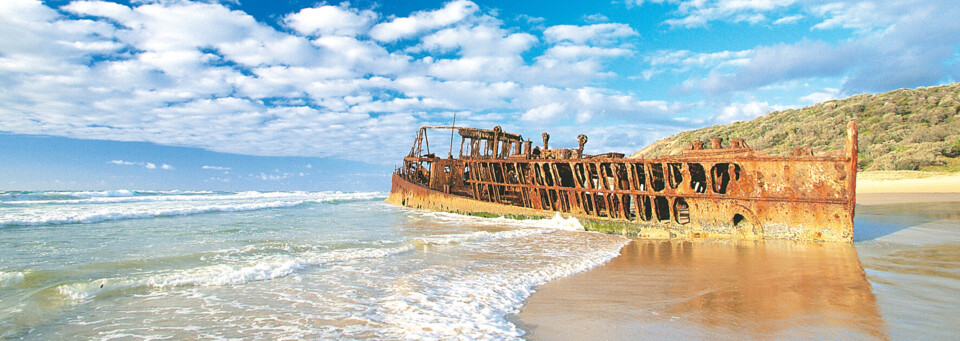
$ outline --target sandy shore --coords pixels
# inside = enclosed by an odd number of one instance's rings
[[[907,171],[882,171],[878,172],[862,172],[857,175],[857,195],[872,193],[960,193],[960,174],[954,173],[938,173]]]
[[[559,279],[540,287],[518,314],[511,319],[529,333],[526,338],[534,340],[580,340],[685,339],[819,339],[824,338],[883,339],[889,336],[884,320],[853,244],[832,245],[767,242],[758,244],[729,241],[670,241],[634,240],[621,251],[621,255],[606,264],[583,273]],[[857,203],[868,206],[904,203],[938,202],[950,211],[960,206],[960,174],[935,174],[915,172],[866,172],[858,176]],[[945,229],[952,233],[960,233],[953,217],[948,219]],[[886,205],[864,210],[886,211]],[[909,233],[911,228],[899,232]]]
[[[960,174],[907,171],[880,171],[878,172],[862,172],[858,174],[857,185],[857,205],[876,205],[902,203],[960,201]]]

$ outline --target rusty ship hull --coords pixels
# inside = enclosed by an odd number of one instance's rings
[[[548,135],[544,134],[543,148],[531,149],[531,142],[496,128],[492,130],[448,127],[423,127],[418,133],[410,153],[394,173],[388,202],[406,207],[466,214],[531,217],[574,216],[589,230],[659,238],[710,238],[779,239],[852,242],[855,203],[857,139],[856,123],[852,121],[848,128],[845,151],[824,156],[815,156],[809,150],[797,149],[789,156],[772,156],[752,150],[742,141],[733,139],[725,149],[719,139],[713,139],[713,148],[704,149],[701,142],[695,141],[688,150],[676,155],[653,158],[624,158],[622,154],[584,155],[582,150],[587,137],[581,135],[579,149],[548,149]],[[451,153],[444,158],[429,153],[428,129],[451,129]],[[452,131],[459,131],[462,139],[459,157],[453,157]]]

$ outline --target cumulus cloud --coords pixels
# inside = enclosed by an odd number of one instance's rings
[[[628,80],[670,78],[687,79],[676,93],[700,92],[723,113],[720,122],[748,117],[777,106],[776,101],[752,99],[729,105],[731,95],[814,78],[838,78],[837,94],[936,84],[945,79],[960,79],[960,63],[956,63],[960,10],[947,1],[881,3],[874,1],[627,1],[632,6],[670,6],[670,18],[704,26],[714,21],[785,25],[809,25],[813,31],[842,30],[851,34],[849,39],[827,41],[807,39],[721,51],[670,50],[652,51],[643,46],[636,30],[624,23],[542,26],[545,20],[520,16],[510,20],[528,28],[512,27],[470,1],[455,1],[398,17],[352,6],[322,4],[283,15],[274,23],[265,23],[244,12],[215,3],[176,1],[118,3],[82,0],[59,7],[32,0],[6,0],[0,5],[0,131],[122,141],[142,141],[250,155],[327,157],[393,163],[418,125],[447,124],[455,114],[465,125],[541,129],[601,125],[642,131],[641,126],[654,126],[663,131],[712,121],[683,117],[695,104],[643,98],[629,90]],[[809,88],[793,97],[812,101],[819,90]],[[676,31],[688,26],[679,22],[664,27]],[[633,67],[634,74],[618,74]],[[860,13],[872,3],[871,13]]]
[[[637,33],[625,24],[612,23],[580,26],[556,26],[546,29],[550,33],[519,32],[468,1],[452,1],[439,8],[422,10],[403,17],[386,17],[370,9],[324,5],[294,11],[279,19],[284,32],[243,12],[214,3],[181,1],[122,4],[96,1],[72,2],[57,9],[33,0],[9,0],[0,6],[0,87],[0,129],[14,133],[43,134],[81,138],[148,142],[251,155],[337,157],[355,160],[391,162],[408,141],[408,135],[419,125],[448,121],[455,112],[466,122],[490,125],[518,120],[552,103],[569,111],[555,113],[558,119],[583,122],[641,112],[640,120],[660,121],[678,106],[651,105],[626,93],[591,86],[594,81],[616,76],[604,68],[608,60],[633,56],[634,48],[624,41]],[[162,163],[149,163],[153,169],[166,169]],[[538,44],[545,48],[525,57]]]
[[[750,57],[754,54],[754,50],[728,51],[722,51],[706,53],[697,53],[687,50],[660,50],[649,54],[644,57],[645,61],[651,67],[643,73],[647,79],[654,75],[669,71],[674,74],[684,73],[694,69],[705,69],[716,70],[735,69],[747,64],[751,60]]]
[[[774,83],[796,79],[823,76],[834,76],[842,74],[858,63],[858,55],[859,51],[851,46],[836,46],[820,41],[809,41],[805,40],[794,44],[781,44],[755,49],[748,61],[744,62],[742,67],[731,73],[726,73],[715,70],[703,79],[696,81],[701,89],[709,93],[719,93],[751,89]]]
[[[732,103],[722,108],[721,112],[713,118],[714,124],[725,124],[737,121],[744,121],[753,119],[771,112],[786,109],[784,106],[772,105],[766,102],[750,102],[748,103]]]
[[[391,42],[396,40],[413,36],[423,32],[451,25],[464,19],[478,11],[479,7],[471,1],[457,0],[448,3],[441,9],[430,11],[418,11],[407,17],[395,18],[387,22],[378,24],[371,29],[369,33],[373,38],[379,41]]]
[[[665,23],[679,28],[707,26],[711,21],[736,22],[766,22],[757,15],[776,18],[774,25],[795,24],[801,20],[812,22],[809,30],[850,30],[851,38],[832,42],[808,39],[753,48],[748,55],[737,59],[735,64],[707,65],[684,67],[674,59],[687,57],[690,53],[683,51],[669,51],[673,55],[657,55],[647,60],[652,67],[642,73],[642,77],[649,79],[668,71],[683,73],[694,70],[689,79],[676,89],[683,91],[699,90],[712,95],[722,95],[730,92],[749,91],[775,84],[815,78],[843,78],[842,93],[879,92],[898,88],[930,85],[960,79],[960,69],[949,61],[956,59],[956,50],[960,43],[960,22],[954,19],[960,14],[960,8],[951,0],[917,1],[895,0],[890,1],[794,0],[739,1],[735,0],[700,1],[672,0],[666,2],[677,9]],[[664,60],[679,66],[671,68],[657,67]],[[627,4],[648,5],[643,1],[635,1]]]
[[[682,27],[697,27],[704,26],[711,21],[721,20],[732,22],[746,22],[752,24],[768,21],[765,12],[784,8],[794,4],[797,0],[753,0],[749,1],[735,0],[718,0],[714,1],[694,0],[689,1],[683,0],[674,0],[669,2],[677,4],[679,17],[666,20],[667,25]]]
[[[354,36],[366,32],[379,15],[371,10],[359,10],[347,7],[344,4],[340,6],[333,6],[329,5],[303,9],[296,13],[288,15],[285,19],[286,24],[301,34],[306,35],[337,35]]]
[[[544,31],[544,37],[547,42],[554,43],[566,41],[577,44],[593,43],[604,44],[609,44],[624,38],[639,35],[636,31],[628,25],[619,23],[603,23],[583,26],[571,25],[563,25],[551,26]]]
[[[213,170],[224,171],[231,170],[231,168],[229,167],[216,166],[208,165],[203,165],[201,168],[201,169],[206,170]]]

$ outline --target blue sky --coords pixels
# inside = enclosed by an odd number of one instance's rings
[[[449,124],[455,114],[459,125],[489,128],[498,125],[536,140],[542,130],[552,133],[552,146],[573,147],[580,132],[590,136],[587,152],[633,152],[655,140],[682,130],[754,118],[775,110],[800,107],[850,95],[957,82],[960,74],[960,8],[954,1],[734,0],[492,1],[354,1],[350,2],[284,1],[59,1],[3,0],[0,9],[0,190],[42,189],[377,190],[389,190],[389,174],[408,149],[418,125]]]

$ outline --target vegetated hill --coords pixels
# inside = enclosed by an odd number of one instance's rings
[[[825,152],[844,148],[847,122],[855,118],[859,121],[859,150],[858,165],[861,170],[935,170],[960,171],[960,109],[960,82],[943,86],[912,89],[902,89],[875,95],[864,94],[826,102],[803,108],[773,112],[750,121],[742,121],[683,132],[656,142],[636,153],[631,157],[652,157],[679,153],[682,149],[688,149],[692,140],[701,140],[709,147],[709,137],[724,137],[723,147],[727,148],[730,138],[741,137],[751,148],[774,155],[787,155],[796,147],[809,147],[818,155]]]

